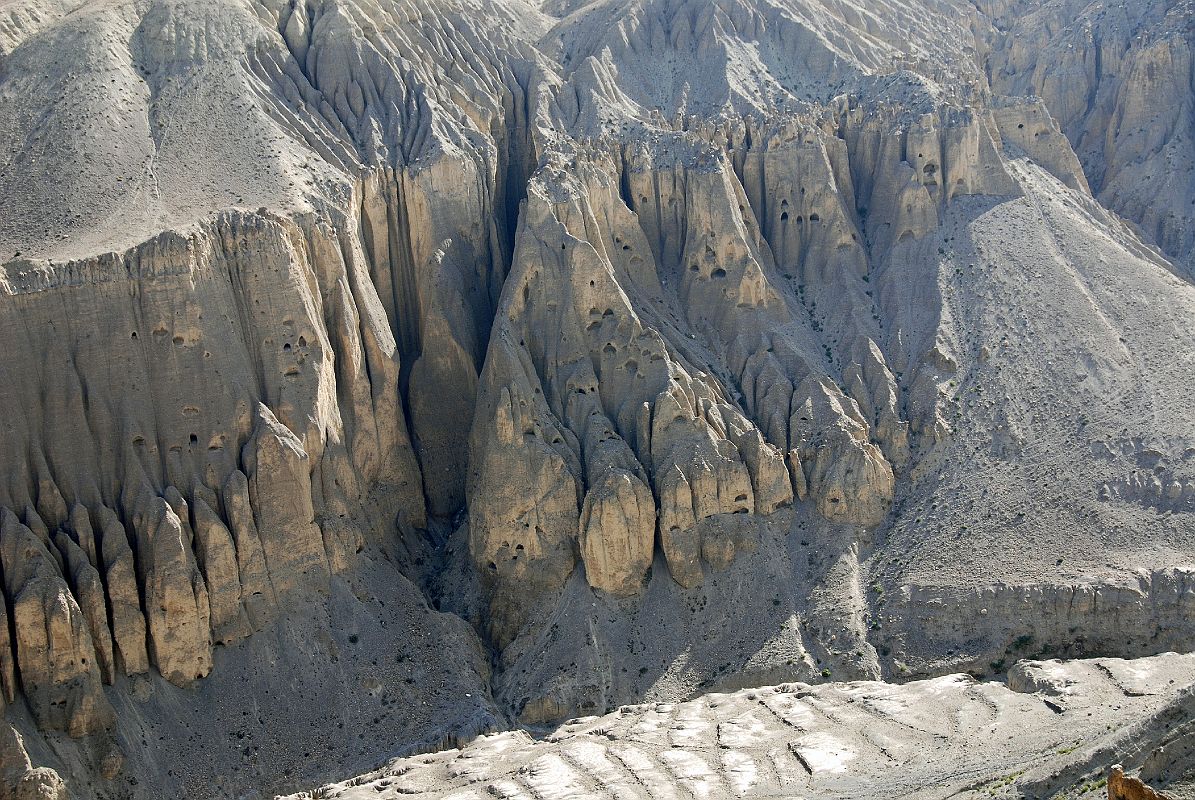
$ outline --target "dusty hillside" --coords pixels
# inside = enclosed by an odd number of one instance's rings
[[[1145,655],[1192,648],[1195,604],[1195,288],[1192,284],[1191,15],[1186,3],[967,3],[960,0],[554,0],[93,1],[0,3],[0,371],[0,578],[0,695],[29,756],[0,762],[6,781],[67,782],[77,797],[265,796],[367,771],[385,759],[499,730],[772,683],[926,678],[959,671],[1001,679],[1021,657]]]
[[[1195,136],[1195,6],[1190,2],[1152,1],[1115,3],[1068,0],[1034,3],[981,0],[978,5],[993,15],[984,62],[995,91],[1014,94],[1033,93],[1042,96],[1081,160],[1094,193],[1101,203],[1139,226],[1136,230],[1190,272],[1195,266]]]

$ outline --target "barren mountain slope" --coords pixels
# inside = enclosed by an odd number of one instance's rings
[[[95,2],[0,3],[0,331],[2,335],[0,522],[0,691],[34,765],[54,767],[79,797],[270,794],[370,769],[384,758],[488,731],[768,683],[1006,673],[1020,657],[1153,654],[1195,641],[1195,332],[1195,289],[1185,275],[1190,221],[1150,222],[1191,192],[1178,176],[1159,194],[1125,159],[1171,159],[1173,176],[1192,167],[1182,107],[1139,152],[1115,137],[1093,145],[1102,118],[1047,90],[1057,42],[1026,46],[1021,11],[937,0],[623,0],[535,3],[518,0]],[[1095,70],[1099,107],[1128,126],[1154,84]],[[1181,1],[1133,12],[1155,41],[1188,41]],[[1180,266],[1144,242],[1117,211],[1137,222]]]
[[[1104,205],[1139,225],[1144,239],[1158,245],[1189,272],[1195,267],[1195,92],[1195,6],[1188,0],[1141,0],[1137,2],[1105,2],[1101,0],[1053,0],[1043,3],[980,0],[977,4],[991,15],[993,26],[982,38],[991,49],[985,61],[994,90],[1001,93],[1041,95],[1075,148],[1096,196]]]

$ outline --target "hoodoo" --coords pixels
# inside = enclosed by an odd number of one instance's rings
[[[1195,615],[1195,5],[1187,0],[0,0],[0,634],[0,798],[339,797],[760,796],[897,797],[935,786],[999,796],[1067,797],[1095,790],[1118,762],[1117,786],[1179,795],[1195,786],[1191,694]]]

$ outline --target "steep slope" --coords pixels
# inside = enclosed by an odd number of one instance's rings
[[[860,71],[858,102],[837,101],[757,122],[751,118],[612,129],[596,142],[549,152],[529,191],[514,262],[491,341],[474,428],[469,545],[491,604],[473,618],[503,650],[499,696],[529,722],[616,705],[672,680],[683,654],[685,676],[670,692],[715,685],[742,669],[779,677],[936,673],[948,665],[998,672],[1008,650],[1039,623],[1058,618],[1036,646],[1125,652],[1124,628],[1182,647],[1192,633],[1180,620],[1190,594],[1189,455],[1192,421],[1183,403],[1154,407],[1149,397],[1180,397],[1192,378],[1185,364],[1148,363],[1154,352],[1187,348],[1192,289],[1088,197],[1081,166],[1039,103],[1003,99],[982,110],[955,105],[921,78],[878,84]],[[668,575],[690,591],[744,550],[762,548],[785,567],[737,566],[723,583],[692,597],[688,612],[711,604],[717,627],[749,635],[694,649],[712,620],[687,620],[684,604],[637,584],[654,571],[647,546],[654,526]],[[595,84],[597,95],[578,89],[578,120],[603,120],[646,82],[613,59],[608,69],[592,59],[569,80]],[[796,512],[762,528],[728,522],[727,513],[765,514],[790,502],[773,476],[782,458],[790,472]],[[658,15],[724,36],[735,17],[676,14],[685,4],[657,4]],[[1134,587],[1106,609],[1057,600],[1102,585]],[[1138,331],[1136,297],[1171,297],[1166,323]],[[589,587],[636,600],[594,603],[572,575],[582,562]],[[583,14],[568,17],[550,39],[587,41],[568,27],[596,24]],[[986,617],[988,593],[1033,609]],[[1143,474],[1138,450],[1162,447],[1156,475]],[[1032,155],[1055,176],[1000,152],[1004,145]],[[683,53],[706,45],[680,32],[670,46]],[[1121,530],[1157,532],[1147,543]],[[1181,511],[1158,525],[1156,509]],[[550,624],[542,622],[544,605],[558,609]],[[1158,611],[1153,593],[1176,600]],[[594,547],[595,517],[606,546]],[[646,623],[669,619],[679,632]],[[779,612],[760,617],[761,599]],[[612,572],[606,553],[624,554]],[[744,102],[732,88],[723,105]]]
[[[977,5],[991,15],[994,29],[987,36],[987,67],[994,91],[1006,94],[1036,94],[1043,98],[1082,161],[1094,193],[1104,205],[1137,224],[1145,240],[1155,243],[1190,273],[1195,266],[1195,123],[1195,6],[1185,1],[1164,0],[1124,3],[1083,0],[1060,0],[1031,4],[980,0]]]
[[[320,737],[327,718],[372,719],[408,745],[494,726],[499,713],[487,698],[488,658],[467,625],[431,611],[413,579],[426,553],[428,512],[452,513],[464,487],[443,477],[464,447],[473,386],[508,252],[506,170],[518,175],[521,144],[507,140],[507,114],[528,134],[520,77],[534,70],[534,53],[511,37],[481,51],[483,8],[446,6],[424,19],[416,5],[302,7],[215,3],[83,4],[56,22],[41,8],[13,14],[4,66],[4,249],[21,255],[3,268],[4,375],[3,408],[16,412],[4,425],[2,562],[6,586],[3,692],[36,760],[56,765],[77,786],[163,796],[215,785],[232,796],[322,773],[366,769],[378,756],[353,735]],[[474,54],[450,87],[435,72],[464,50]],[[286,685],[311,702],[293,705],[279,696]],[[86,737],[77,744],[57,738],[56,729]],[[276,726],[304,732],[302,747]],[[396,693],[410,691],[420,700],[396,704]],[[387,31],[371,44],[362,27]]]
[[[1087,171],[1032,86],[984,73],[1001,56],[984,11],[948,2],[614,0],[536,4],[515,0],[96,3],[10,3],[0,26],[0,190],[10,199],[0,217],[2,366],[0,448],[0,571],[4,585],[0,686],[34,764],[52,766],[84,795],[273,792],[373,767],[381,758],[504,727],[762,683],[1001,673],[1021,655],[1138,655],[1191,646],[1195,590],[1195,420],[1185,399],[1195,381],[1194,288],[1091,193],[1110,203],[1108,175]]]

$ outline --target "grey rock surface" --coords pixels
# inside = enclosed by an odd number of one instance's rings
[[[1064,701],[1043,687],[981,683],[967,676],[951,675],[899,685],[865,682],[812,686],[800,683],[706,695],[686,702],[627,705],[608,715],[573,719],[536,739],[522,731],[482,736],[463,748],[394,760],[378,771],[296,796],[291,800],[422,797],[426,798],[545,797],[650,798],[824,797],[828,798],[1082,796],[1097,787],[1099,752],[1116,751],[1155,760],[1180,735],[1191,736],[1193,657],[1170,654],[1132,661],[1021,662],[1017,668],[1050,672],[1053,681],[1068,684]],[[1173,719],[1181,719],[1179,732],[1165,730]]]
[[[0,531],[0,696],[24,756],[2,760],[7,785],[87,797],[266,796],[368,771],[386,758],[647,701],[670,703],[767,684],[930,679],[962,672],[1059,693],[1047,668],[1013,667],[1021,659],[1146,656],[1195,646],[1195,328],[1192,8],[1189,0],[301,0],[10,0],[0,3]],[[1140,767],[1147,776],[1172,773],[1179,744]],[[1137,707],[1105,723],[1123,727],[1154,712]]]

